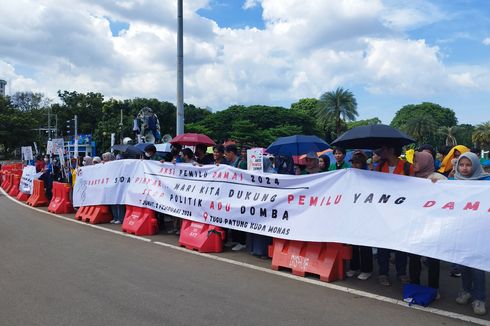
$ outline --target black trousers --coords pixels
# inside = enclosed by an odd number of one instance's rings
[[[440,260],[432,258],[427,258],[428,268],[428,286],[432,288],[438,289],[439,287],[440,264]],[[409,254],[409,274],[411,282],[415,284],[420,284],[421,264],[421,256],[413,254]]]
[[[359,270],[364,273],[372,273],[373,269],[373,259],[372,248],[370,247],[352,245],[352,258],[350,262],[350,270]]]

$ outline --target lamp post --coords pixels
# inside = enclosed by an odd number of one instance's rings
[[[183,88],[183,0],[178,0],[178,4],[177,8],[178,14],[178,24],[177,47],[177,98],[176,131],[177,135],[184,133],[184,111]]]

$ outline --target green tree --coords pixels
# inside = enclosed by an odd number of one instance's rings
[[[354,121],[348,122],[347,125],[348,129],[350,129],[361,126],[365,126],[381,124],[382,123],[380,119],[376,117],[374,118],[369,119]]]
[[[417,116],[419,117],[414,117],[410,119],[402,126],[401,130],[405,131],[406,133],[410,135],[416,140],[418,144],[430,143],[432,142],[437,131],[437,124],[431,119],[427,117],[423,116]]]
[[[32,118],[32,116],[22,111],[17,107],[13,107],[10,101],[10,97],[0,97],[0,148],[4,157],[12,157],[13,153],[22,146],[32,145],[32,142],[36,140],[36,132],[34,129],[38,122]]]
[[[445,146],[449,147],[453,147],[459,144],[455,136],[458,128],[457,126],[448,127],[444,126],[439,128],[439,132],[444,138],[445,136]]]
[[[458,142],[458,144],[464,145],[468,147],[473,147],[472,135],[475,129],[474,125],[468,124],[461,124],[459,125],[458,125],[455,131],[455,136]]]
[[[438,126],[445,127],[451,127],[457,125],[457,119],[453,110],[440,106],[440,105],[428,102],[424,102],[416,105],[413,104],[407,105],[403,107],[396,113],[394,118],[391,123],[392,127],[400,129],[410,120],[417,117],[425,117],[433,120]]]
[[[472,138],[473,142],[479,147],[483,149],[488,150],[490,147],[490,121],[484,123],[482,123],[476,126],[476,127],[473,133]]]
[[[357,108],[357,102],[352,92],[339,87],[334,91],[327,92],[321,95],[317,112],[317,117],[321,122],[324,127],[327,126],[329,121],[334,120],[335,122],[335,126],[336,138],[342,133],[342,122],[351,121],[355,120],[358,115]]]
[[[257,105],[248,107],[240,105],[234,105],[225,110],[216,112],[205,116],[201,121],[186,125],[187,131],[192,131],[205,133],[219,143],[229,139],[233,139],[239,142],[257,146],[266,147],[278,137],[287,135],[300,134],[316,134],[314,117],[299,110],[292,110],[281,107],[274,107]]]
[[[293,110],[299,110],[307,113],[311,113],[317,110],[320,101],[318,99],[314,98],[304,98],[297,101],[299,102],[292,103],[290,108]]]

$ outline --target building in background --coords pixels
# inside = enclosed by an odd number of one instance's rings
[[[5,87],[7,84],[8,83],[4,80],[0,79],[0,96],[5,96]]]

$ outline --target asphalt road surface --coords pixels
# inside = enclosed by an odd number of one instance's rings
[[[183,252],[77,224],[38,212],[13,202],[0,193],[0,325],[139,325],[387,325],[463,325],[468,323],[429,313],[342,292]]]

